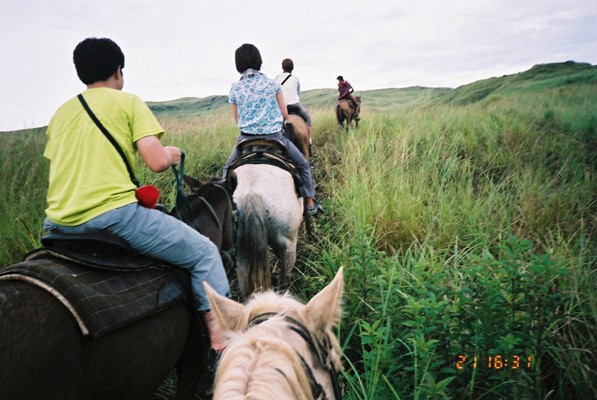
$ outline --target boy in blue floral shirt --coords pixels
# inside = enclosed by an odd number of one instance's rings
[[[246,140],[258,138],[279,141],[286,149],[288,157],[295,165],[303,182],[305,193],[305,201],[310,215],[316,215],[321,211],[321,207],[314,201],[315,191],[309,163],[298,149],[282,132],[282,124],[288,115],[280,85],[259,71],[263,62],[259,51],[253,44],[244,44],[235,51],[235,59],[237,71],[242,74],[240,80],[232,85],[229,95],[229,99],[235,119],[241,132],[234,148],[224,167],[223,176],[226,177],[230,163],[240,156],[238,144]]]

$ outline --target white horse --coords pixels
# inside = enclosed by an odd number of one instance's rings
[[[269,245],[281,263],[279,284],[282,289],[290,285],[291,272],[295,264],[299,229],[303,216],[303,198],[297,195],[293,178],[289,172],[276,166],[267,164],[245,164],[234,169],[237,181],[237,186],[233,194],[233,199],[237,206],[237,274],[241,296],[246,297],[257,290],[264,290],[271,287],[271,273],[269,265]]]
[[[287,295],[281,296],[271,291],[255,293],[246,306],[218,294],[205,284],[210,305],[220,329],[228,335],[229,342],[221,357],[215,379],[214,400],[258,399],[263,400],[293,399],[306,400],[322,399],[337,400],[342,398],[336,375],[341,369],[341,350],[333,329],[338,323],[342,312],[341,301],[343,290],[343,275],[341,267],[333,281],[305,305]]]

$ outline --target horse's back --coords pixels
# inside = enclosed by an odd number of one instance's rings
[[[236,204],[242,207],[243,197],[249,193],[256,193],[262,198],[263,204],[268,213],[267,222],[270,223],[275,220],[287,221],[291,227],[297,229],[302,219],[302,199],[298,198],[296,194],[294,181],[290,173],[276,166],[265,164],[248,164],[238,167],[235,171],[237,175],[238,184],[233,196]]]
[[[308,161],[309,159],[309,145],[308,130],[307,125],[305,121],[300,115],[290,114],[286,120],[287,132],[289,138],[301,152]]]
[[[180,357],[188,332],[189,314],[186,305],[182,302],[98,338],[84,337],[74,317],[64,304],[48,290],[25,281],[15,280],[0,280],[0,317],[2,324],[0,331],[0,364],[10,368],[0,368],[0,400],[57,398],[78,400],[85,399],[110,398],[145,399],[149,397],[173,368]]]

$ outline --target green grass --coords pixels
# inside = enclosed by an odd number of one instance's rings
[[[42,156],[45,143],[44,128],[0,134],[0,199],[0,255],[0,266],[20,261],[24,253],[38,246],[42,231],[48,175],[48,165]]]
[[[597,91],[594,85],[583,84],[495,97],[473,104],[460,106],[444,105],[399,109],[393,112],[364,114],[361,128],[342,135],[334,132],[330,121],[316,137],[329,133],[321,155],[329,216],[322,237],[323,256],[313,258],[314,268],[324,260],[326,272],[344,264],[347,272],[347,332],[342,332],[349,360],[345,380],[351,389],[347,398],[362,399],[409,398],[526,398],[596,398],[597,339],[596,284],[597,173],[595,152]],[[530,367],[503,367],[504,358],[516,356],[532,359]],[[462,369],[455,368],[459,354],[468,358]],[[473,369],[471,360],[476,356],[484,361]],[[492,368],[486,368],[490,356],[494,358]]]
[[[305,93],[314,121],[314,171],[318,194],[327,212],[315,222],[316,240],[301,240],[299,258],[304,278],[298,295],[306,300],[328,283],[341,265],[345,267],[345,313],[339,333],[345,354],[345,369],[342,376],[346,399],[597,399],[597,196],[597,73],[595,67],[565,63],[535,67],[521,74],[482,81],[453,90],[415,88],[382,90],[363,94],[362,122],[358,130],[338,131],[334,115],[335,92],[325,89]],[[42,157],[44,140],[42,129],[0,135],[1,188],[0,266],[15,262],[36,246],[40,236],[48,167]],[[187,172],[196,177],[218,174],[238,134],[226,107],[206,114],[163,114],[159,117],[167,132],[166,143],[180,146],[187,154]],[[171,205],[173,179],[169,173],[157,175],[144,170],[142,181],[156,182]],[[521,357],[514,369],[513,356]]]

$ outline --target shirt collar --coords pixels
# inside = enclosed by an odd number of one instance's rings
[[[241,78],[239,79],[243,80],[241,79],[252,77],[256,75],[261,74],[260,71],[253,69],[249,68],[241,74]]]

